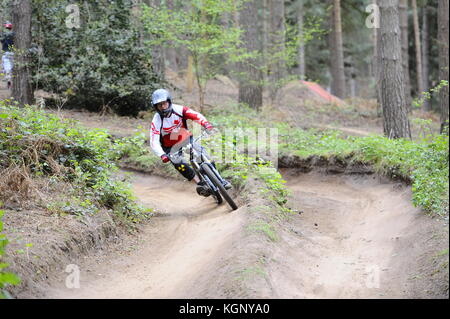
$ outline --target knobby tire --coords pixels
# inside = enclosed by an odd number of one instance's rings
[[[222,196],[228,203],[233,210],[239,209],[238,208],[238,207],[230,196],[225,188],[217,177],[208,165],[204,164],[206,165],[203,165],[203,169],[205,173],[216,186],[219,190]]]

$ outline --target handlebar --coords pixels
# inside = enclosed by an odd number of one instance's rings
[[[189,139],[190,141],[187,145],[183,146],[178,152],[174,153],[169,153],[166,155],[170,158],[172,158],[172,155],[174,155],[178,153],[181,149],[182,154],[183,153],[188,149],[191,149],[196,142],[209,135],[206,130],[203,130],[201,134],[194,140],[192,134]]]

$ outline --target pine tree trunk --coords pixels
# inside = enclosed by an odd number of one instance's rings
[[[168,65],[172,71],[177,72],[179,70],[177,62],[177,49],[174,48],[169,45],[170,46],[165,48],[165,58]],[[170,10],[175,10],[174,1],[175,0],[166,0],[167,8]]]
[[[417,4],[417,0],[412,0],[413,18],[414,33],[415,39],[416,62],[417,89],[417,96],[421,97],[423,91],[423,76],[422,55],[421,48],[420,33],[418,15]]]
[[[405,91],[405,95],[407,103],[408,112],[411,112],[412,108],[411,86],[410,82],[409,63],[409,53],[408,30],[408,0],[400,0],[399,3],[400,25],[401,33],[402,51],[403,71],[404,75]]]
[[[265,66],[262,73],[263,79],[263,91],[267,89],[267,85],[269,80],[268,77],[268,72],[267,68],[269,64],[268,61],[269,34],[269,25],[270,25],[268,17],[269,5],[269,0],[262,0],[262,56],[262,65]]]
[[[404,87],[404,78],[403,74],[401,45],[400,28],[398,6],[398,0],[384,0],[379,2],[380,10],[380,46],[378,52],[381,58],[380,73],[380,90],[383,113],[384,125],[384,134],[390,138],[411,138],[410,127],[408,116]]]
[[[439,0],[438,5],[438,35],[439,57],[439,79],[440,81],[444,80],[448,82],[449,80],[449,10],[449,0]],[[449,87],[447,86],[441,89],[439,93],[440,104],[441,114],[441,133],[445,133],[448,134],[449,118]]]
[[[373,75],[375,80],[376,86],[375,85],[376,90],[377,110],[377,116],[380,117],[382,116],[381,102],[380,81],[380,67],[381,63],[378,51],[380,46],[380,32],[379,28],[373,28],[374,32],[373,33],[373,41],[374,51],[373,56],[374,54],[373,63]],[[373,0],[373,4],[377,5],[377,0]]]
[[[422,14],[422,58],[423,80],[423,89],[426,93],[430,89],[429,84],[429,33],[428,12],[429,8],[426,2],[425,3]],[[431,111],[431,100],[425,99],[423,106],[425,111]]]
[[[269,90],[272,101],[274,101],[277,93],[282,84],[281,82],[286,73],[286,68],[284,59],[285,47],[285,40],[284,1],[276,0],[269,0],[270,20],[270,31],[269,35],[270,47],[270,56],[274,56],[281,53],[281,56],[277,57],[270,65],[269,70],[269,79],[270,83]]]
[[[340,0],[333,0],[332,26],[331,39],[330,55],[331,61],[332,87],[332,93],[337,96],[341,98],[346,98],[346,88],[345,81],[344,64],[343,49],[342,34],[341,13],[340,4]]]
[[[304,38],[303,40],[304,33],[303,29],[304,27],[304,0],[297,0],[298,2],[297,16],[298,30],[299,41],[298,48],[298,73],[300,80],[304,80],[305,78],[305,51]]]
[[[239,103],[244,103],[255,109],[259,110],[262,105],[262,87],[261,83],[262,77],[262,72],[256,67],[261,64],[258,58],[253,58],[240,64],[240,71],[244,74],[239,77]],[[243,37],[243,42],[247,51],[251,52],[260,50],[260,43],[261,36],[258,31],[258,22],[259,18],[258,11],[258,6],[259,0],[252,0],[244,3],[240,15],[240,28],[244,30]]]
[[[183,71],[187,70],[188,66],[188,60],[189,54],[190,56],[189,50],[184,47],[178,47],[180,48],[176,48],[175,58],[176,60],[176,64],[179,71],[183,70]],[[192,7],[191,2],[193,1],[177,0],[179,1],[174,0],[174,9],[175,11],[180,10],[184,12],[188,12],[192,10]]]
[[[194,74],[193,59],[192,55],[189,55],[188,60],[186,72],[186,89],[188,93],[192,93],[194,84]]]
[[[142,12],[141,10],[141,6],[143,2],[143,0],[136,0],[132,3],[131,12],[131,17],[132,15],[131,21],[133,26],[138,30],[139,34],[139,46],[143,48],[144,42],[144,34],[143,25],[141,21]]]
[[[152,53],[151,51],[152,59],[152,66],[153,70],[157,75],[160,79],[162,81],[166,80],[165,79],[165,54],[164,49],[162,46],[156,45],[152,47]],[[161,0],[151,0],[153,5],[157,7],[161,4]]]
[[[29,104],[31,105],[34,101],[33,92],[31,82],[31,75],[30,64],[31,60],[29,54],[29,50],[31,46],[31,19],[32,15],[31,0],[21,0],[13,3],[12,8],[12,22],[15,34],[14,41],[15,51],[13,72],[12,97],[22,105]]]

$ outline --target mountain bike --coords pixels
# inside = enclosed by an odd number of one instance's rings
[[[194,140],[193,136],[190,136],[189,143],[182,148],[182,152],[189,153],[189,158],[192,168],[202,181],[204,181],[209,188],[212,196],[218,204],[222,204],[224,198],[233,210],[239,209],[238,207],[227,191],[224,186],[224,181],[220,174],[204,150],[204,148],[200,146],[198,150],[193,145],[200,145],[196,143],[206,135],[205,131],[201,135]]]

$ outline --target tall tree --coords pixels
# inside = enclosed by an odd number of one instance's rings
[[[398,0],[384,0],[379,2],[380,12],[380,43],[379,52],[381,64],[380,65],[380,78],[379,85],[383,114],[384,134],[390,138],[411,138],[409,119],[408,121],[404,84],[401,47],[400,28],[398,6]]]
[[[425,1],[424,6],[422,10],[422,64],[423,84],[422,82],[423,89],[426,93],[430,89],[429,84],[429,24],[428,17],[429,5],[427,1]],[[431,111],[431,104],[429,99],[425,99],[424,102],[423,107],[425,111]]]
[[[408,25],[408,0],[400,0],[399,3],[400,25],[401,34],[402,50],[403,72],[404,76],[405,90],[405,95],[407,103],[408,111],[411,111],[412,107],[411,86],[410,82],[409,53]]]
[[[218,74],[223,71],[222,64],[228,59],[235,61],[239,59],[237,47],[239,43],[240,30],[233,28],[224,29],[220,23],[220,18],[224,12],[233,12],[234,8],[233,0],[224,0],[219,2],[213,0],[191,1],[191,10],[184,10],[175,12],[169,9],[165,6],[152,7],[144,6],[143,15],[145,19],[144,26],[147,31],[152,37],[151,41],[146,42],[151,47],[157,45],[166,46],[171,45],[177,48],[185,48],[192,57],[192,65],[194,69],[199,92],[199,105],[201,113],[204,105],[204,100],[206,92],[205,88],[208,81]],[[167,41],[169,38],[172,43]]]
[[[341,98],[345,98],[346,96],[345,76],[344,69],[344,61],[343,48],[342,33],[341,10],[341,5],[340,0],[332,0],[332,8],[333,8],[331,16],[331,27],[332,25],[330,37],[331,42],[330,53],[330,60],[332,80],[332,93]]]
[[[262,0],[262,11],[261,9],[262,15],[261,21],[262,27],[262,65],[267,67],[263,70],[263,81],[264,83],[268,83],[268,72],[267,68],[268,64],[268,59],[269,37],[269,31],[270,27],[269,14],[269,0]]]
[[[158,75],[161,80],[165,80],[165,56],[164,47],[161,45],[155,45],[151,47],[152,53],[151,51],[152,57],[152,67],[154,72]],[[161,4],[161,0],[153,0],[149,1],[145,1],[148,3],[152,3],[150,4],[158,8]]]
[[[166,61],[171,69],[176,72],[179,70],[179,66],[177,62],[177,51],[173,46],[169,46],[164,48]],[[166,0],[167,6],[169,10],[176,10],[175,3],[174,5],[174,0]]]
[[[31,21],[32,13],[31,0],[21,0],[12,2],[12,21],[15,34],[14,40],[15,52],[15,65],[13,71],[13,75],[12,96],[21,104],[33,104],[34,98],[31,82],[30,56],[31,40]]]
[[[439,79],[447,81],[448,84],[449,78],[449,8],[449,0],[439,0],[438,5],[438,35],[439,57]],[[448,135],[449,107],[449,89],[448,85],[440,89],[439,96],[440,100],[441,118],[441,133],[445,132],[447,127],[447,133]]]
[[[239,102],[244,103],[255,109],[259,109],[262,105],[262,73],[258,66],[262,63],[258,57],[254,57],[242,62],[240,68],[243,74],[239,78]],[[259,7],[258,6],[259,0],[249,0],[243,4],[243,6],[239,16],[239,25],[243,33],[242,39],[246,50],[249,52],[258,52],[261,48],[261,35],[259,32],[258,23],[259,17],[258,12]]]
[[[298,34],[299,39],[298,48],[298,73],[300,80],[304,80],[305,78],[305,54],[304,31],[304,0],[297,0],[297,6],[298,4],[297,12]]]
[[[423,75],[422,58],[422,54],[420,36],[420,32],[418,15],[417,2],[416,0],[412,0],[413,17],[414,35],[415,43],[416,61],[416,65],[417,95],[420,96],[424,92],[423,85]]]
[[[268,53],[270,61],[269,64],[269,68],[270,94],[272,100],[274,100],[283,79],[286,73],[285,54],[285,18],[284,20],[285,12],[284,1],[276,0],[269,0],[268,5],[270,14],[269,47]]]
[[[382,111],[381,107],[382,103],[380,85],[380,69],[381,63],[379,54],[380,40],[380,32],[379,28],[376,27],[372,29],[374,30],[373,34],[373,45],[374,49],[373,54],[373,65],[372,63],[373,71],[373,75],[375,79],[376,86],[375,87],[376,91],[377,107],[377,116],[381,117],[382,115]],[[373,3],[376,7],[377,5],[378,0],[373,0]]]

